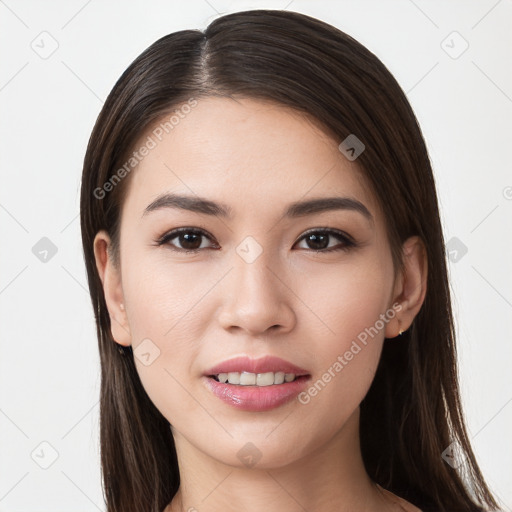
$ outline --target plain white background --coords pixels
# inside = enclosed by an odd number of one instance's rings
[[[407,94],[421,124],[433,162],[446,237],[457,322],[461,386],[471,440],[485,476],[507,512],[512,510],[512,372],[512,268],[511,248],[512,179],[510,154],[512,101],[512,0],[446,1],[407,0],[393,1],[310,1],[230,2],[223,0],[191,0],[186,2],[73,0],[49,2],[0,0],[0,42],[2,49],[0,76],[1,131],[0,136],[0,222],[1,228],[0,289],[0,511],[60,512],[104,510],[100,483],[98,429],[99,364],[95,329],[82,256],[78,215],[81,166],[88,138],[103,101],[119,76],[139,53],[161,36],[181,29],[203,28],[221,13],[254,8],[290,9],[317,17],[352,35],[383,60]]]

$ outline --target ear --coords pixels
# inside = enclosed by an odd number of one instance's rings
[[[411,325],[415,317],[421,308],[426,295],[428,266],[427,253],[423,242],[420,237],[414,236],[407,239],[402,246],[404,269],[396,278],[394,287],[392,304],[397,304],[395,308],[396,314],[392,321],[386,325],[385,334],[385,338],[393,338],[399,335],[400,331],[405,332]]]
[[[120,345],[127,346],[131,345],[131,336],[125,307],[120,268],[118,269],[113,263],[111,255],[111,240],[108,234],[105,230],[101,230],[96,235],[94,241],[94,251],[97,269],[102,282],[105,299],[110,318],[112,338]]]

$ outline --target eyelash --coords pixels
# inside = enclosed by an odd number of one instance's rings
[[[314,234],[325,234],[336,237],[343,242],[341,246],[328,249],[318,249],[320,250],[308,249],[311,251],[317,253],[327,253],[337,251],[347,251],[351,248],[358,246],[349,235],[341,231],[327,228],[316,228],[306,232],[298,239],[296,243],[299,243],[309,235]],[[183,233],[186,233],[203,236],[211,240],[212,238],[203,230],[195,228],[188,228],[186,227],[173,230],[165,234],[155,242],[159,246],[166,244],[174,251],[184,253],[198,253],[206,248],[191,250],[181,249],[167,243]]]

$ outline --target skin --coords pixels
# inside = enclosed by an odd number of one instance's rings
[[[382,211],[355,162],[348,161],[338,150],[339,142],[321,130],[315,122],[283,106],[254,99],[205,98],[145,157],[130,177],[129,189],[122,209],[120,244],[121,264],[116,269],[107,250],[111,240],[105,231],[98,232],[94,244],[97,265],[102,281],[116,343],[135,348],[148,337],[161,353],[148,367],[135,357],[136,367],[147,394],[171,424],[179,460],[181,488],[165,512],[234,510],[275,512],[290,511],[369,511],[402,510],[383,496],[365,472],[359,445],[359,406],[375,375],[385,336],[391,339],[410,326],[423,302],[426,289],[426,258],[424,248],[416,236],[403,244],[405,273],[395,274]],[[234,356],[277,355],[309,371],[314,384],[365,329],[370,327],[397,302],[400,309],[354,358],[306,405],[294,400],[267,412],[240,411],[222,402],[205,387],[201,375],[210,367]],[[166,207],[143,215],[144,209],[163,191],[196,195],[229,205],[234,213],[231,220]],[[374,217],[372,223],[357,211],[339,210],[293,219],[281,218],[289,202],[334,195],[351,197],[363,203]],[[352,236],[358,246],[331,252],[319,252],[301,236],[312,228],[341,230]],[[159,246],[154,241],[179,226],[203,229],[210,238],[199,238],[197,254],[172,251],[183,246],[183,237]],[[235,249],[248,236],[253,237],[264,251],[249,265]],[[262,453],[257,465],[248,468],[236,453],[250,441]],[[343,245],[337,237],[329,236],[328,248]]]

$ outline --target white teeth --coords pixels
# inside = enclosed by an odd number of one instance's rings
[[[247,372],[237,372],[221,373],[216,376],[219,382],[237,385],[246,385],[267,386],[275,384],[281,384],[285,382],[291,382],[295,380],[296,376],[292,373],[286,373],[279,371],[281,372],[275,372],[258,373],[258,374]]]
[[[242,385],[256,385],[257,375],[253,373],[242,372],[239,376],[239,384]]]
[[[274,373],[272,372],[266,372],[268,373],[263,373],[257,374],[256,379],[256,385],[261,386],[266,386],[273,385],[274,383]]]
[[[228,373],[221,373],[216,376],[219,382],[224,383],[228,382]]]
[[[228,375],[228,382],[232,384],[240,384],[240,373],[233,372],[229,372]]]
[[[284,382],[285,378],[285,373],[283,372],[276,372],[274,378],[274,384],[281,384]],[[293,375],[292,373],[291,375]]]

